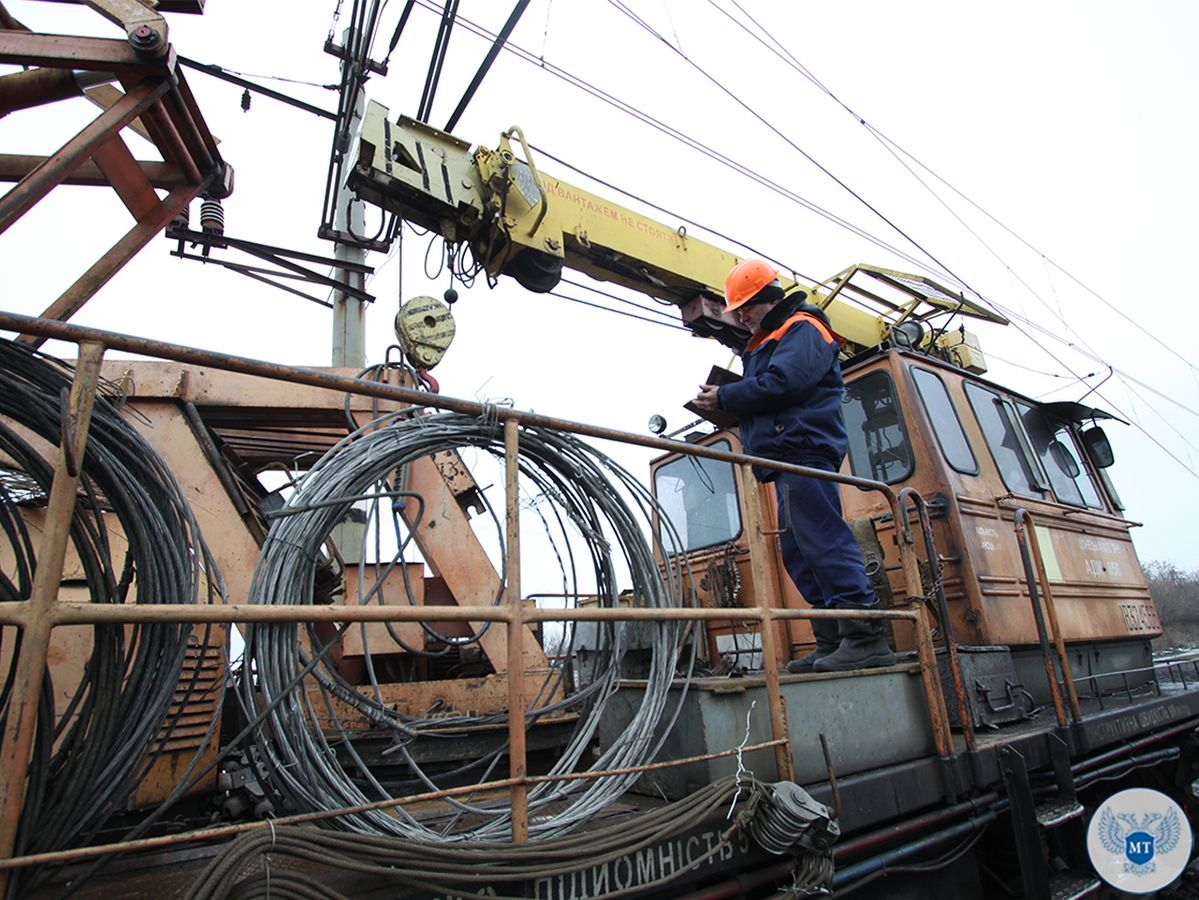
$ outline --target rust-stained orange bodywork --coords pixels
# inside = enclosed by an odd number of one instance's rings
[[[846,370],[846,383],[882,370],[892,378],[914,464],[910,476],[892,485],[894,489],[911,488],[928,500],[940,572],[956,642],[969,645],[1034,646],[1039,638],[1016,526],[1017,510],[1023,509],[1033,522],[1047,584],[1038,584],[1038,594],[1050,593],[1063,639],[1074,642],[1158,637],[1162,629],[1129,533],[1136,524],[1124,517],[1107,492],[1101,509],[1065,504],[1051,497],[1016,496],[1006,487],[963,389],[965,383],[981,379],[925,357],[894,351],[877,355]],[[779,518],[773,489],[768,485],[757,485],[763,521],[751,521],[741,497],[742,530],[732,542],[688,553],[697,600],[704,606],[728,605],[728,599],[714,596],[710,567],[732,563],[737,567],[740,605],[753,606],[762,592],[791,608],[807,607],[783,569],[776,535]],[[977,474],[963,474],[946,463],[929,417],[908,372],[912,365],[935,369],[947,388],[956,413],[979,465]],[[891,506],[883,495],[844,485],[840,488],[845,519],[869,522],[885,569],[885,580],[897,602],[904,598],[904,581]],[[747,528],[765,533],[771,555],[764,584],[754,577],[748,559]],[[814,641],[807,620],[793,620],[786,625],[793,656],[806,649]],[[709,652],[718,659],[717,637],[745,627],[734,620],[708,623]],[[700,439],[704,445],[727,440],[735,453],[743,451],[734,429]],[[897,649],[911,649],[910,628],[895,623]],[[935,572],[924,571],[925,595],[932,601]],[[668,454],[652,463],[655,472],[680,457]],[[842,473],[853,474],[847,460]]]
[[[1014,495],[1006,488],[964,391],[964,384],[977,378],[928,360],[894,352],[882,355],[848,376],[847,380],[884,368],[891,374],[900,401],[915,462],[914,472],[902,485],[913,487],[935,506],[932,521],[955,638],[959,643],[1021,646],[1039,643],[1015,526],[1015,511],[1023,507],[1036,522],[1037,538],[1062,633],[1066,641],[1099,641],[1133,637],[1154,638],[1162,631],[1130,534],[1136,523],[1125,519],[1106,497],[1104,510],[1068,505],[1052,499]],[[941,376],[978,464],[978,475],[964,474],[947,465],[932,430],[932,424],[910,378],[911,365],[932,368]],[[890,513],[865,492],[842,488],[843,508],[848,519],[872,518],[887,556],[888,571],[895,573],[898,564]],[[901,579],[893,574],[893,588],[901,589]]]

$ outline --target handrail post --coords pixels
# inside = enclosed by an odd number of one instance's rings
[[[766,596],[765,590],[760,587],[755,593],[756,604],[762,615],[759,625],[763,672],[769,707],[772,738],[783,743],[776,744],[774,750],[778,780],[793,781],[793,763],[785,703],[781,694],[779,675],[780,661],[772,599]],[[750,548],[750,557],[754,585],[761,586],[769,585],[766,568],[767,543],[759,528],[762,523],[762,514],[756,482],[750,464],[742,463],[736,466],[740,490],[746,502],[747,521],[745,531]]]
[[[921,676],[928,704],[930,725],[932,729],[934,742],[938,755],[944,759],[953,755],[953,744],[947,709],[944,700],[932,637],[928,611],[922,604],[914,604],[912,610],[916,615],[916,644]]]
[[[1024,567],[1043,656],[1059,726],[1066,724],[1065,711],[1049,651],[1046,632],[1046,622],[1058,661],[1073,721],[1076,725],[1082,721],[1081,710],[1057,616],[1035,529],[1035,522],[1029,512],[1022,507],[1015,510],[1013,521]]]
[[[523,650],[524,626],[521,590],[519,514],[519,416],[510,414],[504,420],[506,515],[506,582],[504,588],[510,612],[507,625],[508,681],[508,735],[509,775],[514,782],[510,789],[511,833],[513,843],[526,843],[528,838],[527,764],[525,721],[526,708],[523,689],[524,675]]]
[[[30,599],[23,604],[27,610],[8,713],[0,747],[0,858],[12,857],[25,795],[52,630],[54,626],[53,608],[57,601],[68,544],[90,421],[105,347],[97,343],[82,343],[62,424],[58,456],[47,506],[45,529],[38,549]],[[0,895],[7,892],[8,872],[0,872]]]
[[[922,602],[923,592],[918,560],[911,530],[903,504],[897,495],[890,491],[885,495],[891,504],[896,528],[896,536],[909,610],[916,614],[915,641],[934,741],[938,753],[944,760],[953,754],[953,743],[948,714],[940,679],[927,611]]]
[[[937,573],[939,560],[926,502],[921,494],[913,488],[905,488],[900,491],[899,502],[906,521],[907,513],[907,501],[911,499],[916,509],[926,553],[932,573],[935,595],[948,664],[966,748],[971,751],[976,750],[976,745],[971,712],[968,705],[967,696],[958,656],[958,650],[951,623],[947,600],[941,580]]]

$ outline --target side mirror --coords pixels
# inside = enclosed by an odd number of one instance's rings
[[[1094,426],[1080,434],[1088,454],[1095,465],[1099,468],[1107,468],[1114,464],[1114,454],[1109,441],[1101,427]]]
[[[1071,478],[1077,478],[1081,472],[1078,462],[1065,444],[1055,439],[1048,446],[1048,452],[1050,457],[1060,470],[1065,473]]]

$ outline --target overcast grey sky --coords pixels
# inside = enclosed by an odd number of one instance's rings
[[[455,131],[472,144],[496,145],[501,130],[518,124],[535,146],[674,213],[720,230],[807,276],[823,278],[859,261],[956,279],[1016,320],[1010,328],[977,327],[994,377],[1036,398],[1079,399],[1110,409],[1132,424],[1107,428],[1118,455],[1114,477],[1132,518],[1146,524],[1134,535],[1141,558],[1199,568],[1188,512],[1199,500],[1199,386],[1191,346],[1197,318],[1187,272],[1197,232],[1199,134],[1195,101],[1199,8],[1191,2],[793,3],[742,2],[742,7],[794,58],[790,64],[770,51],[753,21],[730,1],[628,0],[655,37],[613,3],[595,0],[533,0],[511,40],[545,62],[544,67],[504,52]],[[513,401],[519,407],[638,432],[656,411],[678,427],[690,418],[680,407],[710,365],[730,363],[720,345],[504,285],[492,292],[480,281],[455,306],[459,337],[437,374],[446,394]],[[81,323],[291,363],[328,364],[328,311],[251,281],[168,256],[169,243],[158,239],[75,318]],[[260,97],[243,113],[239,89],[190,71],[186,75],[237,176],[236,194],[225,204],[228,234],[326,254],[316,234],[329,140],[328,123]],[[178,53],[237,71],[323,84],[337,81],[337,61],[321,51],[336,3],[208,0],[204,17],[169,17]],[[6,309],[39,312],[129,225],[116,198],[83,188],[59,190],[0,240]],[[407,234],[403,258],[374,255],[376,303],[368,315],[370,361],[382,361],[398,301],[449,286],[423,277],[430,240]],[[554,76],[556,66],[781,184],[895,249],[880,246],[734,173]],[[370,80],[368,95],[398,112],[415,113],[438,18],[421,0],[385,77]],[[0,119],[5,152],[48,152],[80,128],[90,114],[83,100]],[[460,26],[453,36],[432,122],[444,123],[488,45]],[[11,0],[8,9],[35,29],[117,36],[95,13],[52,3]],[[495,33],[506,17],[509,4],[463,0],[459,13]],[[304,84],[266,83],[332,109],[336,95]],[[394,1],[386,8],[383,43],[404,4]],[[545,160],[542,168],[587,187],[587,181]]]

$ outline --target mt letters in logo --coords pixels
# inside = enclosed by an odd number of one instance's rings
[[[1177,878],[1189,860],[1193,837],[1189,824],[1182,809],[1166,795],[1150,789],[1137,788],[1119,792],[1102,803],[1091,819],[1087,835],[1088,853],[1097,873],[1112,886],[1129,893],[1151,893],[1165,887]]]

